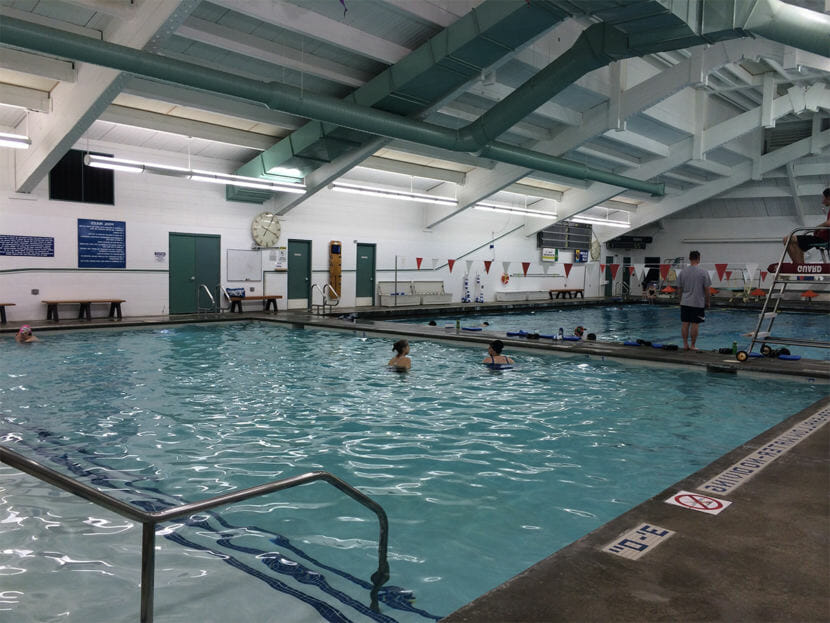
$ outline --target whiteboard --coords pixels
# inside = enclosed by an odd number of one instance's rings
[[[258,282],[262,280],[262,252],[259,250],[227,249],[227,281],[254,281]]]

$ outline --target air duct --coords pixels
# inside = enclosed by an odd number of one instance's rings
[[[489,134],[494,134],[519,112],[500,109],[493,116],[498,122],[483,122],[473,129],[453,130],[347,102],[336,98],[312,94],[287,85],[263,82],[173,59],[4,16],[0,23],[0,43],[43,53],[91,63],[145,77],[265,104],[272,109],[383,136],[455,151],[478,151],[484,148],[493,154],[488,157],[531,169],[569,177],[599,181],[655,195],[663,195],[663,184],[655,184],[590,168],[567,160],[497,142],[485,143]],[[486,124],[491,129],[481,131]]]

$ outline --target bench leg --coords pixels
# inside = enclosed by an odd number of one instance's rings
[[[5,324],[7,323],[7,319],[5,310],[5,306],[0,306],[0,324]]]
[[[241,301],[232,301],[231,304],[230,312],[234,312],[235,309],[238,313],[241,313],[242,309],[241,308]]]
[[[110,305],[109,318],[114,318],[117,314],[117,319],[121,321],[122,317],[120,303],[112,302]]]
[[[276,299],[267,299],[265,302],[265,311],[267,312],[272,305],[273,307],[274,313],[277,313],[277,303]]]
[[[80,309],[78,318],[81,319],[86,318],[86,320],[91,320],[91,303],[80,303]]]
[[[53,320],[57,323],[59,320],[57,304],[47,304],[47,320]]]

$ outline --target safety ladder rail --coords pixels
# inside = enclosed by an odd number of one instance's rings
[[[309,312],[315,307],[317,315],[326,315],[326,307],[332,308],[338,305],[340,301],[339,295],[329,283],[325,283],[322,287],[315,283],[312,286],[309,301]],[[313,294],[315,289],[319,291],[321,296],[321,303],[317,304],[313,303]],[[328,303],[328,298],[331,298],[336,302]],[[331,297],[327,297],[327,292],[331,292]]]
[[[755,329],[751,333],[750,347],[745,351],[740,351],[737,357],[739,361],[746,361],[756,344],[761,343],[762,353],[767,343],[782,345],[796,345],[820,348],[830,348],[830,342],[797,338],[776,337],[771,335],[774,322],[778,316],[781,303],[788,286],[791,282],[782,279],[782,267],[786,258],[789,242],[795,234],[806,232],[812,232],[818,230],[830,230],[830,227],[806,227],[793,229],[787,237],[783,251],[772,278],[772,282],[764,300]],[[764,323],[765,319],[769,321],[765,327]],[[821,258],[824,259],[824,251]],[[768,311],[772,307],[772,311]]]
[[[376,502],[344,481],[325,471],[311,472],[216,496],[199,502],[189,503],[152,513],[140,510],[135,507],[24,456],[0,444],[0,461],[43,481],[94,503],[142,525],[141,594],[140,623],[153,623],[155,550],[155,526],[160,523],[188,516],[201,511],[313,482],[325,481],[375,513],[379,522],[378,569],[371,577],[372,587],[370,594],[372,611],[379,612],[378,593],[383,584],[389,579],[389,567],[387,558],[388,536],[388,518],[382,507]]]
[[[202,283],[199,287],[197,298],[197,313],[210,312],[214,312],[218,310],[215,298],[206,284]],[[201,290],[204,290],[207,294],[211,302],[211,306],[207,308],[201,307],[200,303],[201,297]]]

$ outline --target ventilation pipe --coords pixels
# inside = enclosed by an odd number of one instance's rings
[[[564,159],[498,142],[487,143],[488,136],[503,132],[513,124],[511,118],[525,116],[524,107],[507,107],[497,108],[490,121],[483,120],[471,129],[454,130],[358,105],[336,98],[308,93],[287,85],[263,82],[173,59],[4,16],[0,21],[0,43],[21,48],[98,65],[140,76],[261,103],[272,109],[378,135],[455,151],[479,152],[487,157],[530,169],[568,177],[602,182],[655,195],[664,195],[664,186],[595,169]],[[570,82],[556,82],[560,90]],[[592,40],[596,43],[597,35],[591,34]]]

